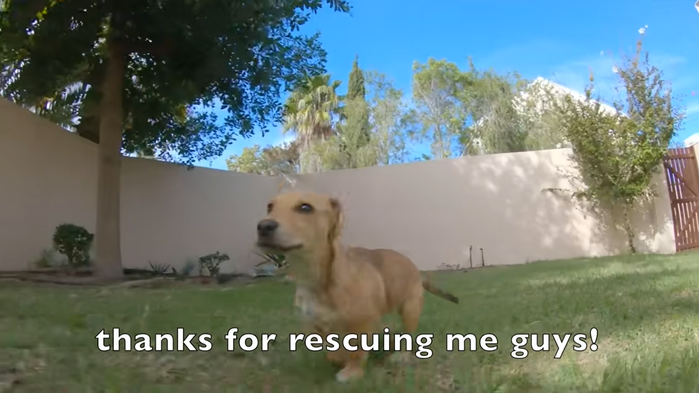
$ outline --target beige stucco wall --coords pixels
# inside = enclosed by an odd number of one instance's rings
[[[95,225],[96,191],[96,149],[92,143],[64,131],[45,120],[0,98],[0,269],[9,270],[24,269],[29,261],[38,257],[42,249],[50,246],[54,227],[64,222],[72,222],[94,231]]]
[[[222,270],[249,270],[260,258],[251,253],[256,235],[256,224],[265,214],[266,201],[277,193],[279,181],[269,177],[202,168],[196,168],[189,171],[184,167],[173,164],[144,159],[125,158],[122,177],[122,258],[125,266],[146,267],[150,261],[180,266],[188,260],[196,261],[198,257],[217,251],[227,253],[233,262],[222,265]]]
[[[544,193],[545,188],[572,188],[563,174],[570,173],[569,149],[552,150],[468,157],[353,170],[336,171],[315,175],[298,177],[297,186],[338,196],[347,208],[345,242],[370,247],[388,247],[403,251],[410,256],[423,268],[437,268],[441,263],[468,265],[469,246],[473,246],[473,266],[481,263],[480,247],[482,248],[486,265],[518,264],[539,260],[616,254],[625,250],[624,238],[619,233],[601,230],[596,220],[588,215],[565,194]],[[673,253],[675,249],[668,194],[663,173],[656,175],[658,199],[634,215],[633,219],[639,238],[637,246],[639,252]]]
[[[122,258],[125,267],[148,267],[149,262],[164,263],[180,268],[187,260],[217,251],[228,253],[234,264],[228,263],[223,270],[236,267],[246,270],[258,259],[251,252],[257,222],[264,213],[266,201],[278,191],[279,180],[268,177],[202,168],[189,171],[183,166],[151,160],[125,157],[122,169]],[[40,256],[42,250],[51,247],[52,234],[57,225],[68,222],[80,225],[94,232],[96,224],[96,145],[0,98],[0,226],[0,270],[23,270]]]
[[[483,247],[486,265],[515,264],[538,260],[614,254],[623,250],[623,237],[600,230],[596,220],[586,214],[565,196],[542,192],[543,188],[570,187],[562,173],[570,170],[568,159],[569,149],[470,157],[298,176],[297,187],[338,196],[346,206],[345,242],[357,245],[394,248],[411,256],[423,270],[437,269],[443,264],[468,265],[469,245],[473,246],[473,264],[479,266]],[[247,270],[259,258],[254,255],[255,224],[264,214],[266,201],[278,191],[280,179],[202,168],[188,171],[182,166],[145,159],[124,158],[122,177],[122,242],[123,262],[126,267],[147,267],[149,262],[166,263],[177,267],[201,255],[217,251],[229,253],[236,269]],[[0,98],[0,270],[23,270],[49,246],[54,228],[64,222],[76,223],[94,231],[96,199],[96,146]],[[638,249],[644,252],[672,253],[675,249],[667,190],[663,174],[657,176],[659,198],[636,214],[633,221],[640,235]]]

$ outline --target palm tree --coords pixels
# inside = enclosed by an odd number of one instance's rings
[[[305,156],[309,153],[312,143],[317,140],[326,140],[335,134],[334,123],[340,104],[341,98],[336,91],[341,82],[337,81],[330,82],[331,75],[327,74],[311,78],[294,90],[285,103],[285,111],[283,133],[293,132],[299,144],[301,156]],[[304,165],[302,158],[301,172],[314,172],[318,165]]]

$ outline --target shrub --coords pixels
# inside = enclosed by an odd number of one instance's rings
[[[160,276],[165,275],[171,270],[175,271],[174,270],[169,264],[165,264],[149,262],[149,264],[151,271],[155,274]]]
[[[223,254],[217,251],[216,253],[206,255],[199,258],[200,268],[200,273],[204,269],[206,269],[211,277],[217,277],[219,273],[220,269],[219,265],[224,262],[230,260],[229,256],[225,253]]]
[[[89,252],[94,238],[94,235],[82,227],[72,224],[62,224],[57,226],[53,236],[53,244],[56,251],[66,256],[69,266],[74,267],[87,266],[90,262]]]

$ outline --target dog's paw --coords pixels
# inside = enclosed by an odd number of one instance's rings
[[[350,378],[345,374],[341,371],[337,373],[336,374],[336,381],[340,383],[348,383],[351,378]]]
[[[342,383],[347,383],[354,379],[362,377],[364,373],[362,368],[345,367],[336,374],[336,378],[337,382]]]

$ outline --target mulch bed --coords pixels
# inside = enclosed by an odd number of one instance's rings
[[[126,288],[131,287],[159,287],[169,283],[178,282],[183,282],[204,285],[246,285],[264,279],[274,279],[279,277],[255,277],[238,274],[221,274],[217,277],[199,276],[178,276],[171,274],[157,274],[151,271],[135,269],[124,269],[124,279],[106,281],[92,276],[92,268],[76,268],[72,269],[61,267],[55,268],[51,267],[25,271],[9,272],[0,272],[0,281],[18,281],[59,285],[82,286],[90,286],[101,287],[106,285]]]

